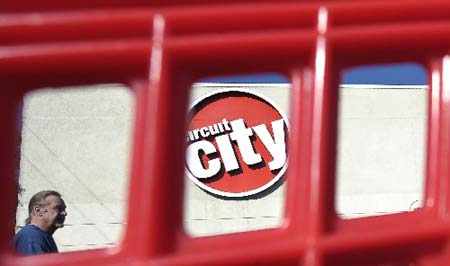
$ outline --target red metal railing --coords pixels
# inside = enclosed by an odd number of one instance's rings
[[[22,1],[0,2],[0,159],[0,173],[4,189],[0,196],[3,207],[0,230],[0,265],[58,266],[81,265],[87,266],[132,265],[202,266],[217,265],[400,265],[410,263],[429,266],[449,264],[450,208],[450,114],[450,1],[444,1],[292,1],[99,1]],[[128,84],[136,95],[136,118],[126,232],[123,240],[116,248],[29,257],[16,257],[9,248],[17,200],[16,176],[18,104],[24,93],[34,88],[112,82]],[[292,83],[291,106],[290,167],[287,174],[288,186],[284,227],[280,228],[192,239],[184,235],[182,223],[182,200],[184,153],[183,146],[188,93],[193,82],[205,76],[273,71],[289,76]],[[335,159],[339,73],[345,68],[361,64],[416,62],[427,68],[430,78],[426,187],[425,206],[416,212],[349,220],[339,220],[334,211]]]

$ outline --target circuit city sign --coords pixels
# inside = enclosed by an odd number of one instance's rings
[[[186,162],[186,171],[189,178],[197,185],[208,192],[223,197],[236,198],[250,196],[266,190],[275,184],[285,173],[287,166],[287,155],[288,121],[284,113],[269,100],[265,97],[246,90],[227,90],[216,91],[200,98],[193,105],[190,112],[191,118],[186,138],[187,147]]]

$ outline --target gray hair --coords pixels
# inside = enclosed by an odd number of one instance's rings
[[[29,216],[25,220],[25,224],[30,224],[33,210],[33,208],[37,206],[41,207],[45,207],[49,205],[49,203],[45,199],[49,196],[56,196],[60,198],[61,198],[61,194],[56,191],[50,190],[45,190],[37,193],[32,196],[29,203],[28,208],[28,212]]]

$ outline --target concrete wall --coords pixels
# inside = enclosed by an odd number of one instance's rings
[[[66,201],[68,214],[66,221],[67,226],[54,234],[60,250],[88,249],[113,245],[118,241],[123,226],[127,185],[128,165],[131,143],[133,104],[132,94],[126,88],[115,86],[84,89],[76,88],[68,88],[64,90],[54,90],[48,89],[37,91],[27,96],[24,101],[21,157],[20,166],[20,184],[25,190],[20,200],[24,204],[18,208],[17,217],[18,225],[22,225],[27,215],[26,207],[31,196],[36,192],[46,189],[54,189],[60,192]]]
[[[398,87],[394,88],[384,87],[374,89],[369,86],[343,87],[341,95],[341,106],[339,118],[339,136],[337,172],[337,210],[344,217],[356,217],[400,212],[412,210],[422,204],[424,181],[424,170],[427,106],[427,90],[422,87]]]
[[[68,207],[67,226],[54,234],[61,251],[66,251],[110,246],[120,241],[122,227],[125,221],[127,181],[133,119],[133,95],[126,88],[116,85],[81,88],[68,88],[64,90],[45,89],[27,96],[24,102],[20,176],[20,182],[25,191],[19,198],[23,205],[18,207],[17,220],[20,227],[27,215],[26,204],[33,193],[44,189],[56,189],[62,193]],[[423,87],[342,86],[341,91],[341,104],[339,123],[337,210],[344,218],[348,218],[408,211],[420,204],[423,192],[423,166],[427,90]],[[198,236],[259,229],[279,226],[282,221],[286,183],[264,198],[244,201],[220,199],[204,192],[186,178],[184,219],[186,231],[193,236]],[[267,96],[288,113],[289,112],[289,85],[233,85],[249,88]],[[192,101],[207,92],[232,85],[202,84],[193,88]]]

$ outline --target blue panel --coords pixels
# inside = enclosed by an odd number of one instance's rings
[[[394,65],[381,65],[358,67],[352,68],[344,72],[343,74],[341,83],[346,84],[378,84],[401,85],[427,85],[427,72],[420,64],[396,64]]]
[[[199,82],[222,83],[288,83],[289,81],[285,76],[275,73],[265,73],[263,74],[241,75],[228,76],[222,77],[212,77],[205,79],[200,80]]]
[[[341,84],[376,84],[399,85],[427,85],[427,71],[419,64],[408,63],[406,64],[379,65],[356,67],[350,69],[343,72]],[[264,74],[239,75],[219,77],[212,77],[200,80],[199,82],[220,83],[288,83],[289,81],[285,76],[275,73],[262,73]]]

